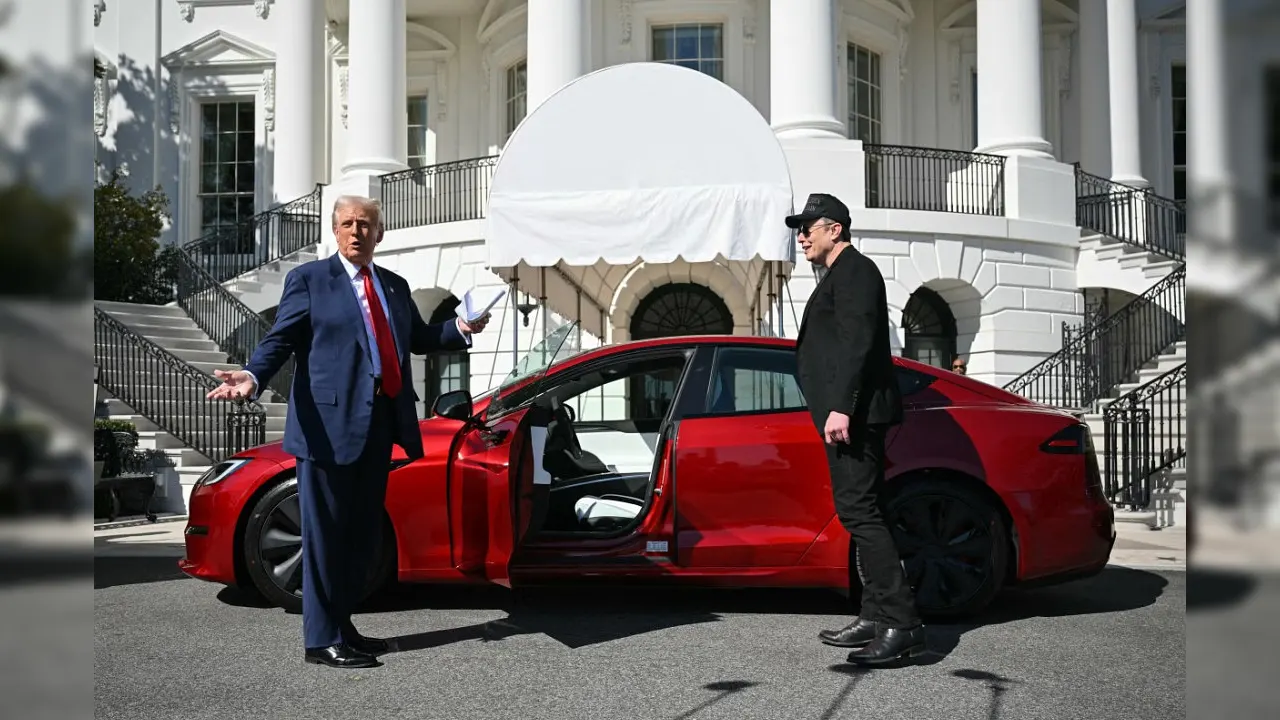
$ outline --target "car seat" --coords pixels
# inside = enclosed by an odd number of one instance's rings
[[[556,398],[552,398],[551,403],[552,418],[548,425],[547,441],[544,451],[543,466],[555,479],[566,480],[610,472],[608,468],[596,455],[582,449],[573,427],[574,415],[572,408],[563,404]]]

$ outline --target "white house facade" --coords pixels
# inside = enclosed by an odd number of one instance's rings
[[[1149,384],[1185,382],[1185,207],[1189,187],[1218,180],[1226,161],[1188,161],[1188,116],[1223,122],[1223,66],[1188,63],[1188,43],[1219,43],[1230,19],[1188,24],[1185,2],[1144,0],[94,0],[94,52],[106,72],[94,84],[94,126],[104,167],[124,168],[137,188],[161,186],[174,212],[164,240],[183,246],[209,288],[270,319],[284,273],[298,262],[333,252],[327,214],[336,194],[353,192],[382,199],[388,232],[377,259],[409,280],[424,316],[448,317],[467,289],[511,289],[469,354],[426,361],[417,379],[425,407],[439,391],[462,386],[478,392],[498,384],[548,331],[576,319],[585,344],[694,332],[793,334],[816,278],[805,262],[655,261],[640,247],[633,261],[576,266],[523,264],[494,268],[487,213],[495,170],[522,140],[521,125],[591,73],[629,63],[660,62],[693,69],[731,89],[783,150],[795,208],[812,192],[833,192],[851,208],[854,243],[877,262],[886,280],[896,352],[943,367],[963,358],[972,377],[1104,419],[1101,402]],[[1137,358],[1130,349],[1112,370],[1113,349],[1063,352],[1067,346],[1123,313],[1134,326],[1160,326]],[[214,342],[226,349],[205,309],[180,297],[177,303]],[[609,151],[569,140],[542,152],[571,159]],[[622,123],[630,135],[596,132],[622,148],[651,141],[639,125]],[[1233,151],[1198,143],[1197,158]],[[686,107],[691,127],[703,107]],[[1264,121],[1251,128],[1263,146]],[[1185,457],[1184,435],[1170,443]],[[1073,369],[1086,354],[1093,370]]]

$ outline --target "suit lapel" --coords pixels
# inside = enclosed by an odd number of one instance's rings
[[[334,294],[343,312],[349,316],[355,323],[351,326],[356,328],[357,343],[364,349],[366,355],[371,355],[363,312],[359,305],[352,285],[352,281],[338,257],[335,253],[331,256],[329,290]]]

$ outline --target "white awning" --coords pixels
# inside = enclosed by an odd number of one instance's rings
[[[783,220],[792,210],[792,190],[786,158],[770,126],[746,99],[727,85],[700,72],[668,64],[629,63],[598,70],[565,86],[525,118],[508,142],[496,165],[490,190],[486,236],[489,268],[533,296],[545,295],[551,311],[582,322],[583,330],[604,338],[601,315],[612,314],[623,280],[640,264],[715,263],[728,268],[748,296],[756,290],[763,274],[789,273],[795,258],[795,243]]]

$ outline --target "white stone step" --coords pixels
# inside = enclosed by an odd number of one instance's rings
[[[198,328],[194,320],[187,316],[159,315],[150,313],[118,312],[109,312],[112,317],[133,329],[141,327],[146,329],[157,328],[174,328],[187,329]]]
[[[100,309],[114,316],[118,313],[133,314],[143,314],[168,317],[188,318],[186,312],[180,307],[176,305],[156,305],[127,303],[111,301],[95,301],[95,305]]]
[[[189,327],[177,327],[158,325],[140,324],[129,326],[131,330],[167,348],[166,342],[172,339],[204,340],[214,347],[216,346],[203,330],[202,330],[192,322]]]
[[[1149,262],[1143,266],[1143,272],[1145,276],[1153,280],[1159,280],[1178,268],[1183,263],[1179,261],[1165,259],[1161,259],[1155,261]]]

